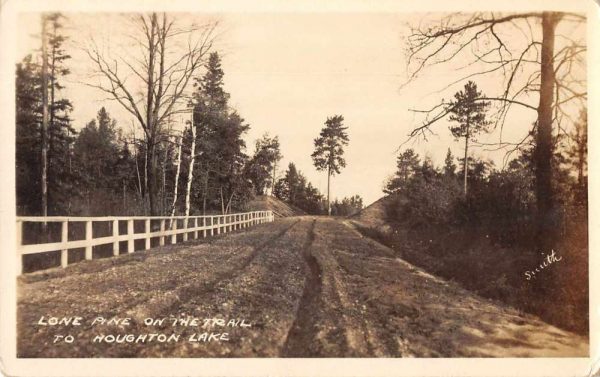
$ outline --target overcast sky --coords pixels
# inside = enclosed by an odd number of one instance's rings
[[[249,154],[253,149],[254,141],[266,132],[279,136],[284,157],[281,165],[284,169],[291,160],[321,192],[326,193],[326,174],[315,170],[310,159],[313,143],[328,116],[343,114],[350,139],[346,152],[347,167],[332,180],[332,197],[340,197],[360,194],[367,205],[381,197],[383,181],[395,171],[396,151],[407,135],[421,121],[409,109],[426,107],[450,96],[463,85],[458,84],[440,93],[438,91],[459,76],[454,65],[433,68],[407,86],[401,86],[407,77],[405,56],[407,25],[418,23],[424,14],[362,13],[227,13],[206,15],[176,15],[177,22],[219,20],[219,38],[216,48],[222,52],[226,89],[231,95],[230,103],[252,127],[246,138]],[[73,73],[67,83],[67,94],[74,104],[74,127],[79,128],[93,118],[100,107],[105,106],[123,128],[129,128],[133,118],[114,102],[104,100],[103,94],[82,84],[86,80],[90,63],[82,52],[75,49],[88,41],[89,36],[112,43],[128,30],[122,16],[103,14],[68,14],[67,32],[71,40],[73,58],[69,63]],[[408,144],[422,156],[429,155],[436,164],[441,164],[449,146],[456,156],[461,154],[462,143],[456,142],[448,132],[448,122],[442,122],[434,128],[438,134],[427,141]],[[18,60],[39,46],[39,39],[33,35],[39,31],[39,14],[28,14],[19,19]],[[536,117],[535,112],[515,110],[508,119],[503,136],[505,141],[516,141],[525,134]],[[476,81],[485,93],[499,90],[497,76]],[[473,154],[493,159],[500,164],[504,152],[492,152],[474,148]],[[498,140],[498,131],[481,140]]]

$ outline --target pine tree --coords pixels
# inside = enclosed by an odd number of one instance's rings
[[[42,215],[41,175],[41,115],[42,111],[40,69],[39,65],[34,62],[32,56],[28,55],[17,65],[16,72],[16,174],[16,189],[17,211],[18,215]]]
[[[247,174],[250,180],[252,181],[256,194],[262,195],[266,193],[267,189],[272,187],[277,163],[282,157],[278,137],[276,136],[272,138],[266,133],[262,138],[256,141],[254,155],[249,161],[247,167]]]
[[[122,196],[123,182],[120,175],[115,173],[115,168],[119,163],[119,159],[125,157],[118,144],[118,134],[116,126],[116,121],[112,119],[104,107],[98,111],[96,119],[92,119],[79,133],[73,148],[73,174],[77,176],[78,195],[84,199],[86,215],[108,215],[104,211],[114,209],[118,204],[111,205],[114,197],[118,198]],[[102,197],[102,205],[92,208],[92,198],[98,199]],[[121,202],[117,199],[116,203]]]
[[[464,176],[463,177],[464,195],[467,196],[468,158],[468,153],[469,141],[474,140],[477,134],[483,131],[487,131],[489,123],[486,119],[486,112],[490,105],[488,101],[481,100],[482,96],[481,92],[477,90],[477,85],[472,81],[465,83],[464,90],[455,93],[454,101],[451,101],[448,108],[450,114],[450,120],[459,124],[450,128],[452,133],[455,138],[464,138],[465,140],[463,167]]]
[[[332,175],[340,174],[341,168],[345,167],[346,163],[343,157],[344,151],[343,147],[348,145],[349,139],[346,132],[347,128],[343,126],[344,117],[340,115],[336,115],[332,117],[328,117],[325,123],[325,127],[321,131],[319,137],[314,140],[315,150],[311,156],[313,160],[314,165],[318,171],[322,171],[326,170],[328,179],[327,188],[327,213],[331,216],[330,195],[330,180]]]
[[[444,165],[443,172],[445,176],[450,177],[454,177],[456,173],[456,169],[457,167],[455,163],[454,162],[454,157],[450,150],[450,148],[449,147],[444,161]]]
[[[384,188],[384,192],[387,194],[391,194],[396,193],[405,188],[410,179],[413,177],[420,167],[420,163],[419,156],[413,151],[415,150],[409,148],[402,153],[397,158],[397,170],[394,177],[391,178]]]
[[[195,81],[196,90],[192,103],[194,114],[194,124],[196,128],[196,139],[198,152],[196,166],[199,172],[200,184],[196,191],[196,196],[202,203],[203,214],[210,207],[220,207],[222,212],[227,213],[233,205],[242,206],[242,198],[247,198],[248,187],[243,178],[244,168],[247,158],[244,152],[246,146],[242,136],[250,127],[238,113],[229,109],[228,103],[229,95],[224,89],[224,73],[221,67],[221,60],[217,52],[210,54],[206,67],[206,73]]]
[[[62,79],[70,73],[66,63],[70,57],[64,49],[63,45],[67,38],[62,34],[64,16],[59,13],[54,13],[47,16],[47,21],[49,25],[48,39],[49,99],[48,153],[48,207],[49,213],[59,213],[67,211],[70,204],[70,199],[76,190],[73,184],[75,177],[72,170],[72,146],[76,132],[71,124],[70,113],[72,109],[72,102],[64,96],[62,90],[66,87],[62,86]]]
[[[33,56],[27,56],[17,67],[16,83],[17,91],[17,150],[16,154],[17,172],[17,202],[21,212],[33,214],[58,214],[68,212],[71,199],[77,189],[73,186],[74,177],[72,167],[72,147],[75,131],[71,125],[70,113],[73,105],[64,95],[62,81],[69,72],[66,63],[70,56],[65,52],[63,45],[66,39],[62,34],[64,17],[58,13],[42,15],[42,64],[38,64]]]

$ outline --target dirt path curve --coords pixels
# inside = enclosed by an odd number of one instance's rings
[[[478,297],[454,284],[439,279],[395,257],[393,251],[374,241],[364,238],[343,221],[317,217],[288,218],[211,239],[164,247],[120,257],[79,263],[64,269],[57,269],[20,276],[18,284],[18,354],[22,357],[428,357],[586,356],[588,352],[587,339],[551,326],[536,318]],[[81,316],[80,326],[45,326],[37,324],[42,316],[66,317]],[[129,323],[91,324],[99,316],[106,318],[130,318]],[[74,342],[54,341],[55,334],[74,336]],[[144,323],[149,317],[154,323]]]

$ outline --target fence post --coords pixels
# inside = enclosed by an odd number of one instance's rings
[[[61,267],[65,268],[68,264],[68,250],[67,246],[68,238],[68,221],[62,221],[61,224],[61,243],[63,244],[63,248],[61,251]]]
[[[147,250],[151,248],[151,238],[150,234],[151,232],[151,228],[150,230],[151,221],[148,217],[146,220],[145,218],[145,231],[146,235],[145,242],[145,249]]]
[[[23,260],[21,252],[22,240],[22,234],[23,222],[18,220],[17,219],[16,228],[16,233],[17,231],[16,237],[17,245],[16,249],[17,253],[17,275],[21,275],[23,272]]]
[[[217,234],[221,234],[221,216],[217,216]]]
[[[203,238],[206,238],[207,234],[206,227],[206,218],[204,215],[202,218],[203,236]]]
[[[199,235],[198,224],[198,217],[194,217],[194,239],[198,239]]]
[[[164,219],[160,219],[160,232],[163,233],[164,233],[165,229],[165,219],[163,218]],[[162,235],[160,236],[159,237],[159,244],[160,246],[164,246],[165,244],[165,238],[167,238],[163,235]]]
[[[178,228],[178,223],[177,219],[171,219],[171,230],[176,231]],[[174,233],[171,238],[171,242],[172,244],[176,244],[177,242],[177,233]]]
[[[133,253],[134,251],[134,242],[133,238],[134,234],[134,220],[130,219],[127,222],[128,248],[128,253]]]
[[[85,259],[88,260],[92,260],[92,246],[90,245],[91,241],[93,238],[93,229],[92,224],[93,226],[93,221],[92,221],[87,220],[86,223],[85,237],[86,241],[85,254]]]
[[[183,234],[183,242],[186,242],[188,239],[189,218],[187,217],[183,219],[183,228],[185,231]]]
[[[112,222],[113,246],[113,255],[118,257],[119,253],[119,243],[118,239],[119,235],[119,221],[117,220],[113,220]]]
[[[210,232],[210,236],[214,236],[214,217],[212,216],[209,218],[211,219],[210,224],[211,225]]]

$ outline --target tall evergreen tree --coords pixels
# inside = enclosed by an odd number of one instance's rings
[[[347,128],[343,126],[344,117],[340,115],[336,115],[332,117],[328,117],[325,123],[325,127],[321,131],[319,137],[314,140],[315,150],[311,156],[314,164],[318,171],[327,171],[327,209],[328,215],[331,215],[330,196],[330,180],[332,175],[339,174],[342,168],[346,166],[346,162],[343,156],[344,152],[344,146],[348,146],[349,140],[346,132]]]
[[[242,117],[236,112],[229,109],[228,103],[229,95],[224,89],[224,73],[221,67],[221,60],[217,52],[212,52],[206,65],[206,73],[195,81],[196,89],[192,103],[194,114],[194,124],[196,128],[196,140],[198,152],[196,162],[200,184],[196,190],[195,196],[201,203],[201,207],[204,213],[209,207],[220,208],[223,213],[228,212],[234,203],[242,204],[238,202],[247,196],[246,191],[248,187],[242,177],[247,157],[244,152],[246,146],[242,136],[249,128]]]
[[[41,118],[42,112],[41,93],[40,66],[34,62],[32,55],[28,55],[17,65],[16,72],[16,174],[16,187],[17,215],[42,215],[41,150]]]
[[[110,207],[107,203],[103,206],[94,209],[90,208],[92,196],[96,198],[101,197],[105,200],[114,196],[121,197],[123,183],[120,175],[115,173],[115,167],[119,164],[119,160],[127,157],[119,146],[118,133],[116,126],[116,121],[112,119],[104,107],[98,111],[96,119],[91,120],[80,132],[74,144],[73,152],[74,164],[73,170],[77,175],[78,189],[86,204],[87,215],[98,214],[106,215],[109,213],[96,213]]]
[[[477,90],[477,85],[472,81],[465,83],[464,90],[455,93],[454,99],[449,105],[450,120],[459,124],[450,128],[452,133],[455,138],[464,138],[465,140],[463,167],[463,179],[464,195],[467,195],[468,161],[468,153],[469,141],[474,140],[477,134],[487,130],[489,123],[486,119],[486,112],[490,105],[488,101],[481,100],[482,96],[481,92]]]
[[[56,214],[68,212],[70,200],[76,190],[73,186],[74,177],[72,167],[72,148],[75,132],[71,124],[70,114],[72,107],[71,101],[64,96],[62,81],[69,72],[66,63],[70,57],[65,51],[63,45],[67,38],[62,33],[64,17],[60,13],[42,15],[42,64],[38,64],[30,54],[17,67],[16,84],[17,94],[17,149],[16,153],[17,175],[17,202],[21,212],[31,214]]]
[[[419,156],[413,151],[415,150],[409,148],[402,153],[397,158],[397,170],[394,177],[389,180],[384,189],[385,194],[392,194],[397,192],[404,188],[408,182],[415,174],[419,170],[420,164]]]
[[[443,174],[448,177],[453,177],[456,173],[456,165],[454,161],[454,157],[450,150],[450,148],[449,147],[444,161]]]
[[[276,183],[273,190],[273,195],[278,198],[305,211],[310,214],[323,214],[323,197],[317,188],[312,185],[296,167],[294,163],[289,163],[288,168],[282,177]]]
[[[65,19],[61,13],[54,13],[47,16],[48,27],[48,33],[49,107],[48,144],[48,199],[49,213],[64,213],[70,206],[70,200],[74,192],[73,182],[75,178],[72,168],[72,147],[74,139],[75,131],[71,124],[70,113],[72,109],[72,102],[64,96],[62,80],[71,72],[66,64],[70,57],[63,47],[66,38],[62,33],[64,27],[63,23]]]
[[[256,141],[254,155],[250,160],[247,167],[247,173],[250,180],[252,181],[256,194],[261,195],[265,194],[267,190],[273,186],[273,180],[277,163],[282,157],[281,155],[279,141],[277,136],[271,137],[266,133],[262,138]]]

